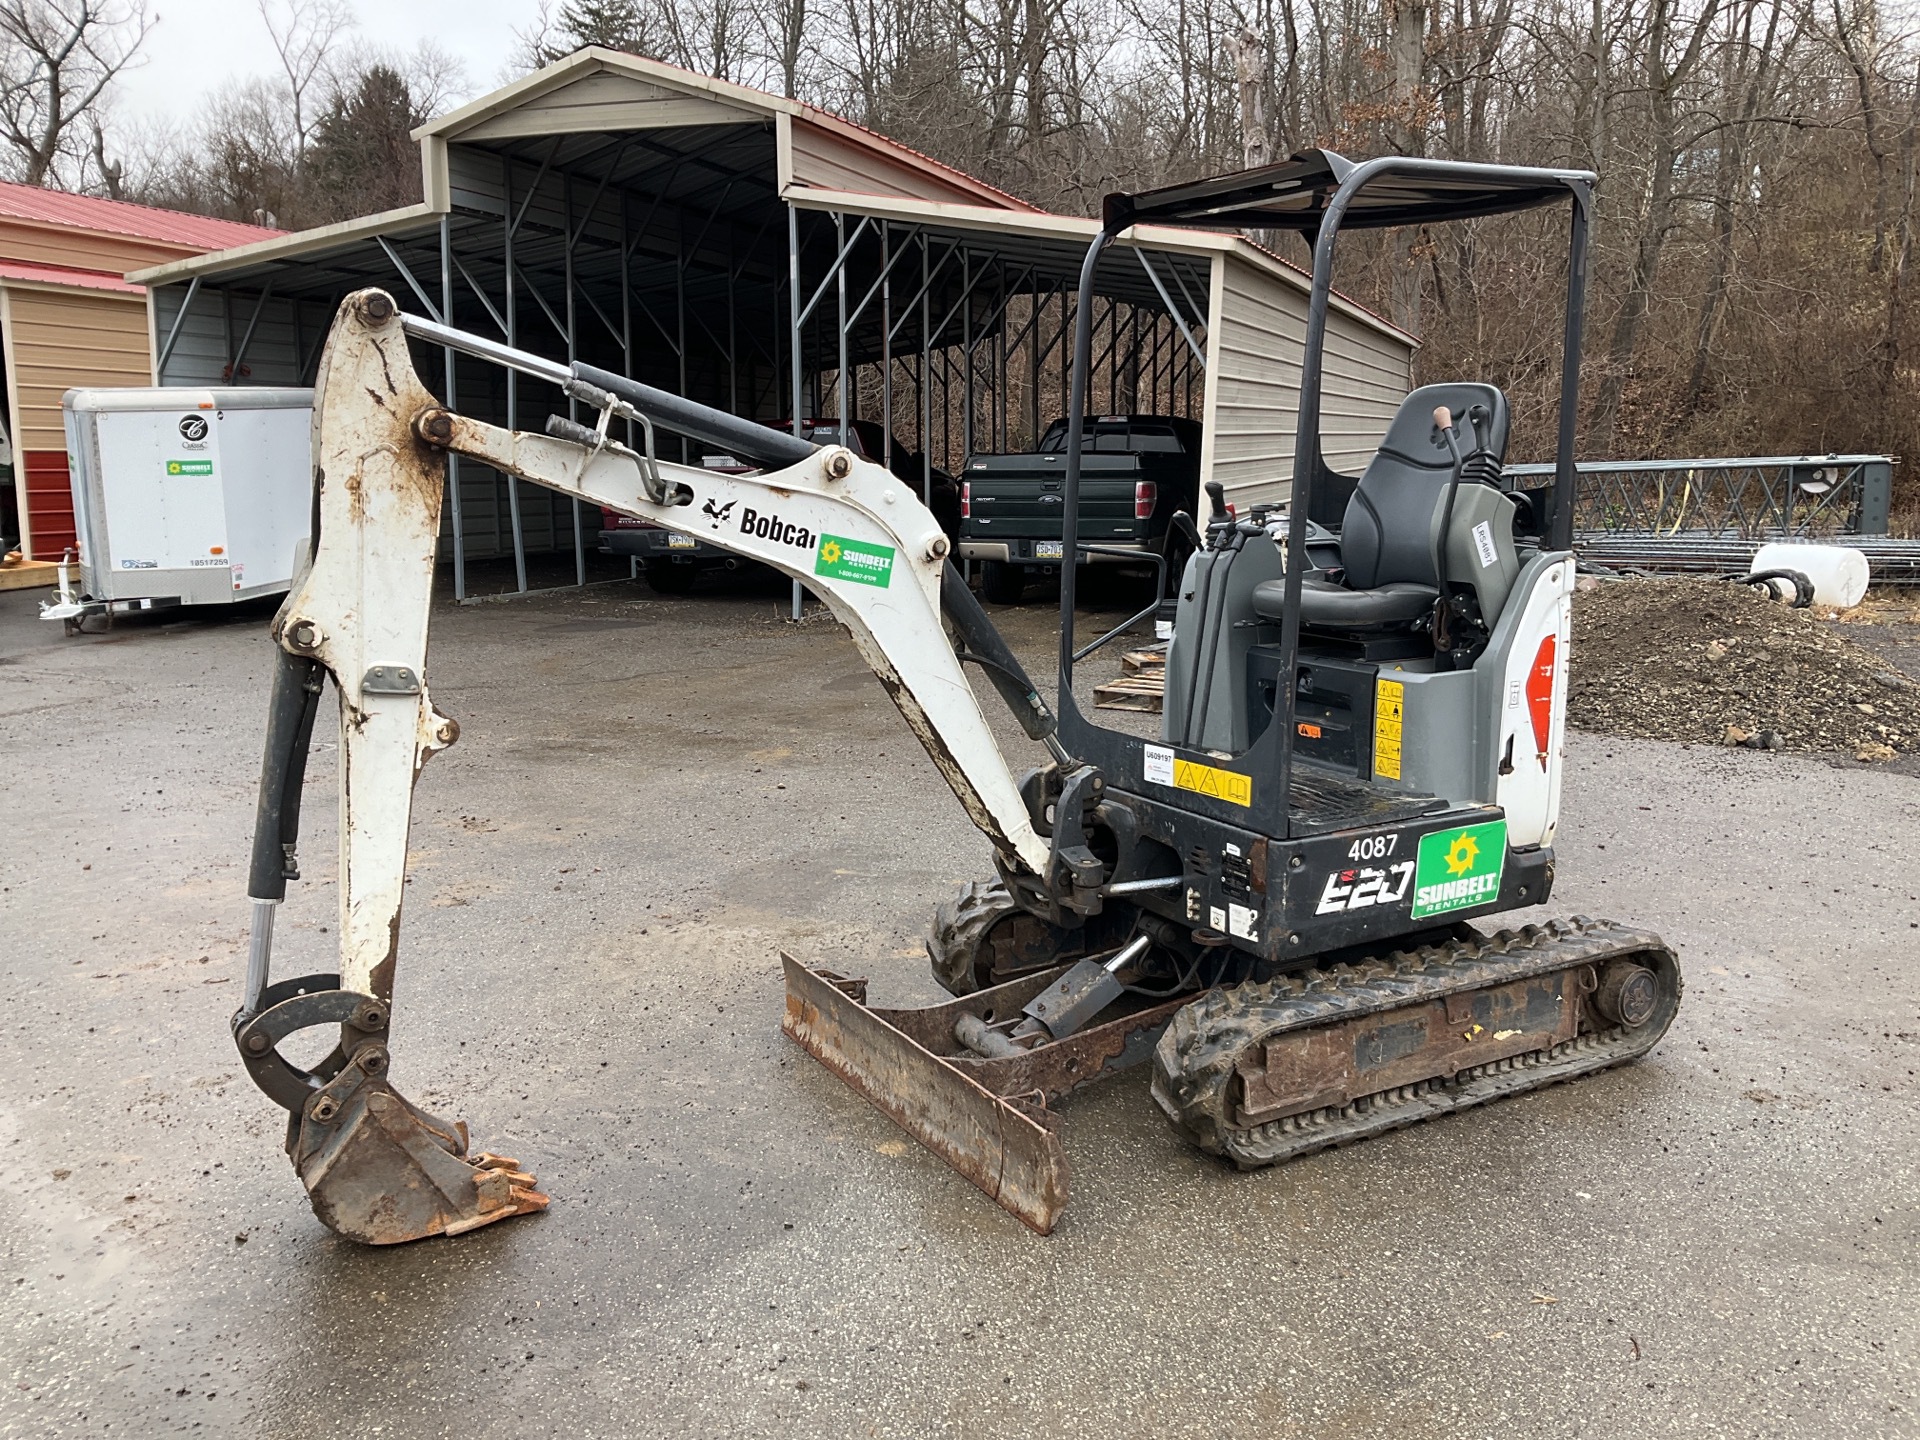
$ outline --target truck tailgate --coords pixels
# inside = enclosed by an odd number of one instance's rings
[[[1062,536],[1064,456],[1048,454],[976,458],[967,466],[963,477],[968,486],[969,512],[960,529],[963,537],[983,540],[1056,539]],[[1079,538],[1087,542],[1139,541],[1147,523],[1135,517],[1135,484],[1143,476],[1133,456],[1083,456],[1079,511]]]

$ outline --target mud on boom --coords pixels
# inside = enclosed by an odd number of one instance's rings
[[[1064,494],[1067,545],[1074,545],[1094,270],[1107,243],[1133,222],[1299,230],[1315,244],[1290,512],[1229,513],[1216,486],[1200,546],[1182,576],[1161,736],[1154,742],[1093,725],[1072,699],[1074,565],[1063,565],[1057,710],[1043,698],[948,562],[948,541],[931,514],[883,468],[579,364],[562,366],[406,315],[376,289],[348,297],[327,342],[316,391],[317,537],[311,563],[272,626],[279,647],[251,877],[253,947],[234,1039],[255,1082],[290,1113],[288,1152],[323,1222],[371,1244],[457,1233],[548,1204],[516,1161],[470,1150],[465,1127],[425,1113],[393,1089],[387,1044],[412,790],[424,761],[458,737],[425,687],[429,601],[448,453],[733,549],[805,581],[841,621],[993,851],[995,878],[971,884],[937,913],[927,948],[950,1002],[913,1011],[869,1007],[864,982],[786,960],[786,1033],[1001,1205],[1044,1234],[1067,1202],[1068,1170],[1048,1104],[1111,1071],[1151,1061],[1153,1097],[1183,1135],[1242,1167],[1262,1166],[1616,1064],[1647,1052],[1673,1019],[1682,986],[1675,955],[1654,934],[1588,918],[1488,931],[1485,920],[1549,898],[1560,793],[1571,599],[1572,437],[1591,175],[1386,157],[1359,164],[1316,150],[1267,168],[1109,201],[1083,268]],[[1346,227],[1441,223],[1560,202],[1572,205],[1558,472],[1551,491],[1520,492],[1502,474],[1509,406],[1485,383],[1432,384],[1409,396],[1357,482],[1326,469],[1318,443],[1321,362],[1336,240]],[[295,864],[299,787],[324,681],[337,691],[342,743],[338,972],[272,981],[271,923]],[[550,420],[546,434],[512,432],[448,411],[416,379],[408,338],[484,356],[555,384],[599,421]],[[974,664],[1051,761],[1017,778],[994,740],[964,666]],[[655,423],[762,462],[763,472],[729,475],[656,461]],[[320,1026],[339,1042],[311,1069],[281,1055],[287,1037]]]

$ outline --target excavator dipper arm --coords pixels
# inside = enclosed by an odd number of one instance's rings
[[[950,570],[947,539],[928,510],[885,470],[839,447],[823,447],[771,473],[722,474],[654,460],[650,419],[613,387],[641,388],[579,365],[570,369],[400,314],[387,293],[365,289],[342,303],[319,367],[314,407],[316,522],[311,561],[272,624],[281,655],[276,670],[250,884],[252,927],[246,996],[232,1024],[241,1055],[257,1084],[290,1112],[288,1150],[322,1222],[363,1243],[390,1243],[467,1230],[548,1204],[514,1160],[470,1151],[464,1125],[444,1121],[407,1102],[390,1083],[388,1040],[413,787],[426,760],[458,739],[457,723],[434,708],[425,682],[429,611],[448,453],[458,453],[527,480],[712,542],[805,581],[841,622],[974,821],[1011,870],[1044,876],[1050,857],[945,630],[946,616],[1034,738],[1051,741],[1051,714]],[[338,691],[340,731],[339,949],[338,972],[271,982],[272,919],[295,865],[300,786],[323,677]],[[599,413],[597,427],[556,418],[545,435],[510,431],[450,412],[422,386],[409,359],[408,334],[481,353],[546,379]],[[309,1070],[280,1053],[287,1036],[317,1026],[338,1026],[339,1046]],[[611,439],[616,420],[637,424],[649,439],[639,451]]]

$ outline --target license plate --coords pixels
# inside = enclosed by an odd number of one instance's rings
[[[685,549],[690,550],[697,548],[697,541],[692,537],[676,533],[669,533],[667,537],[667,545],[669,549]]]
[[[1064,558],[1064,541],[1041,541],[1035,543],[1034,550],[1035,558],[1058,560]]]

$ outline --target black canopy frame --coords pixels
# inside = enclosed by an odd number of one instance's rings
[[[1120,232],[1139,223],[1206,229],[1288,229],[1312,238],[1313,259],[1289,505],[1290,516],[1303,520],[1315,511],[1316,490],[1343,483],[1324,463],[1320,441],[1323,356],[1337,242],[1342,230],[1446,223],[1572,202],[1561,359],[1561,401],[1546,539],[1552,550],[1570,550],[1576,496],[1574,457],[1591,204],[1597,178],[1592,172],[1387,156],[1356,162],[1326,150],[1308,150],[1277,164],[1135,194],[1105,197],[1102,227],[1088,247],[1078,280],[1082,299],[1075,337],[1063,496],[1065,554],[1061,575],[1058,712],[1063,748],[1119,780],[1142,773],[1141,741],[1087,720],[1072,691],[1082,431],[1092,336],[1085,297],[1091,294],[1101,254]],[[1295,686],[1278,686],[1276,716],[1245,758],[1276,782],[1260,787],[1247,820],[1273,836],[1293,833],[1289,806],[1292,778]],[[1301,585],[1308,565],[1304,522],[1288,526],[1282,675],[1291,675],[1298,661]]]

